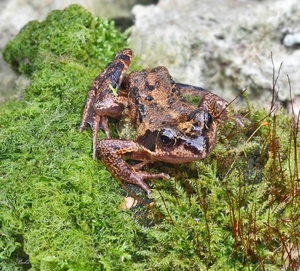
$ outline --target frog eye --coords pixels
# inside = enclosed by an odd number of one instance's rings
[[[204,115],[204,121],[206,128],[210,127],[213,122],[213,120],[214,120],[212,116],[209,112],[205,112]]]
[[[176,142],[176,138],[174,134],[171,130],[164,129],[159,132],[158,137],[163,146],[171,147],[174,146]]]
[[[213,116],[207,111],[202,109],[197,109],[190,114],[189,118],[190,120],[193,119],[196,123],[200,124],[200,126],[204,125],[206,129],[209,129],[214,120]]]

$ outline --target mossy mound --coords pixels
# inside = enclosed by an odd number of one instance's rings
[[[26,88],[23,101],[8,103],[2,106],[0,121],[1,131],[0,135],[1,147],[0,153],[1,165],[0,244],[0,269],[5,270],[28,269],[31,265],[33,270],[95,270],[100,266],[106,265],[117,268],[118,262],[123,264],[129,256],[127,249],[131,250],[132,229],[126,230],[126,215],[118,210],[121,198],[114,190],[119,184],[111,179],[110,174],[97,162],[91,160],[91,143],[89,133],[79,133],[78,128],[89,85],[96,76],[126,43],[123,36],[116,30],[112,22],[93,17],[89,12],[75,4],[64,10],[51,12],[44,22],[33,21],[27,24],[14,39],[7,44],[3,53],[4,59],[11,64],[12,68],[30,78],[30,85]]]
[[[292,269],[298,265],[294,255],[299,256],[299,239],[300,217],[298,159],[300,146],[298,124],[280,112],[276,115],[268,116],[268,112],[249,108],[244,128],[237,128],[233,121],[226,122],[220,130],[216,148],[206,159],[187,165],[166,165],[163,170],[175,177],[168,181],[154,180],[153,198],[155,205],[141,205],[128,212],[121,212],[121,186],[99,162],[91,159],[91,129],[81,134],[78,130],[88,89],[93,79],[126,43],[122,35],[116,30],[111,22],[96,18],[80,6],[73,5],[64,10],[51,12],[44,22],[30,22],[5,48],[3,54],[14,70],[30,78],[30,84],[26,89],[22,100],[3,104],[0,114],[0,269],[5,270],[212,270],[277,270],[284,267]]]

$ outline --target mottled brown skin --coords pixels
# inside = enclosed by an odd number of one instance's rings
[[[84,130],[88,122],[93,128],[93,158],[99,157],[102,162],[115,177],[121,181],[138,185],[150,195],[150,189],[144,180],[158,178],[169,179],[168,175],[163,173],[153,174],[140,170],[144,165],[150,162],[161,161],[171,163],[184,163],[204,158],[215,147],[217,126],[228,118],[227,111],[228,103],[216,95],[199,87],[175,83],[165,67],[159,67],[130,73],[125,75],[133,56],[131,49],[123,49],[94,81],[89,91],[83,114],[80,131]],[[136,130],[136,140],[111,139],[108,128],[108,117],[119,118],[126,116],[130,118]],[[200,96],[201,100],[198,106],[191,105],[183,98],[183,94]],[[97,137],[99,126],[105,131],[107,138],[103,139],[97,144]],[[135,166],[131,166],[122,157],[124,156],[141,162]],[[112,88],[117,89],[117,95],[113,94]]]

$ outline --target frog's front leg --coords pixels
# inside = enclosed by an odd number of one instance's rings
[[[80,133],[84,130],[87,124],[91,125],[93,132],[93,157],[95,160],[96,154],[96,148],[98,132],[98,128],[101,127],[105,132],[108,139],[110,136],[108,125],[108,117],[117,117],[121,115],[124,108],[124,104],[126,99],[122,92],[114,93],[112,92],[118,89],[131,62],[133,55],[132,51],[129,49],[123,49],[117,54],[113,60],[98,77],[96,77],[91,86],[88,94],[84,110],[80,127]]]
[[[126,156],[127,155],[130,159],[130,156],[139,157],[145,157],[151,160],[152,155],[150,151],[137,143],[133,141],[130,141],[118,139],[107,139],[107,138],[100,141],[97,146],[97,155],[98,157],[106,167],[114,176],[114,177],[123,182],[130,183],[136,185],[140,187],[150,196],[151,191],[149,187],[144,180],[160,178],[167,179],[171,177],[164,173],[152,174],[144,171],[138,170],[142,167],[138,166],[131,166],[123,160],[122,156]],[[147,164],[142,162],[142,165]]]

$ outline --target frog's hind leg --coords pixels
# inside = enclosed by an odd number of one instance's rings
[[[203,98],[206,94],[210,93],[212,93],[201,87],[198,87],[186,84],[178,83],[176,83],[176,85],[179,89],[181,94],[196,96]]]
[[[90,87],[82,117],[80,128],[80,133],[84,130],[87,124],[91,125],[93,132],[93,157],[95,160],[96,154],[96,148],[98,132],[99,127],[104,130],[107,138],[110,137],[108,126],[108,117],[119,117],[124,109],[124,105],[126,98],[123,94],[123,92],[118,93],[118,89],[121,84],[124,77],[133,57],[133,52],[129,49],[122,49],[115,57],[112,62],[108,64],[104,71],[97,76]]]
[[[215,121],[219,124],[228,119],[232,117],[238,126],[242,127],[244,126],[243,122],[243,118],[239,115],[234,113],[234,111],[229,107],[229,103],[225,100],[217,95],[200,87],[193,86],[185,84],[177,83],[177,86],[182,94],[191,95],[201,97],[201,100],[198,107],[207,110],[211,114]]]
[[[197,87],[185,84],[180,84],[180,83],[176,85],[179,89],[181,94],[183,94],[201,97],[201,100],[198,106],[200,108],[207,110],[213,117],[218,123],[228,119],[227,110],[228,106],[228,102],[222,98],[215,94],[200,87]]]

